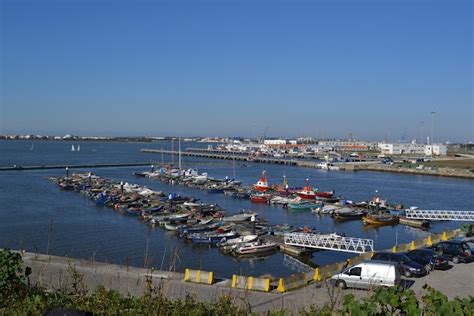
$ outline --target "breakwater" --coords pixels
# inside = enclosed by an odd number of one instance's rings
[[[195,149],[179,152],[170,150],[150,149],[141,149],[140,151],[144,153],[151,153],[171,155],[178,155],[201,158],[228,160],[241,161],[259,163],[276,164],[310,168],[320,168],[320,161],[298,159],[292,158],[281,158],[261,157],[243,154],[227,151],[199,149]],[[362,160],[358,161],[333,163],[334,167],[332,170],[351,171],[371,171],[421,175],[436,176],[471,179],[474,179],[474,172],[468,170],[448,168],[426,168],[420,169],[403,167],[399,165],[390,165],[382,164],[377,160],[371,160],[367,161]]]

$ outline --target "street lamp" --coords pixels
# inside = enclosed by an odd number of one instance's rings
[[[122,180],[120,183],[121,195],[123,195],[124,187],[124,183]]]
[[[436,112],[431,112],[431,145],[435,144],[434,143],[433,135],[434,125],[434,114],[436,114]]]
[[[422,122],[424,121],[420,122],[420,144],[423,144],[424,143],[423,136],[423,126],[424,122]]]
[[[66,165],[65,171],[66,169],[66,180],[68,177],[68,171],[69,169]]]

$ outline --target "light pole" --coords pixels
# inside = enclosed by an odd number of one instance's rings
[[[436,114],[436,112],[431,112],[431,145],[435,144],[434,143],[433,135],[434,125],[434,114]]]
[[[65,168],[66,172],[66,179],[68,179],[68,172],[69,168],[67,167]]]
[[[422,122],[424,121],[420,122],[420,144],[423,144],[424,143],[423,138],[423,126],[424,122]]]

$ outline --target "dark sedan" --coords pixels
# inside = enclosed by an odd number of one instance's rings
[[[371,259],[374,260],[388,261],[389,262],[398,263],[399,271],[407,277],[417,276],[417,277],[426,275],[428,272],[424,266],[412,260],[404,254],[400,253],[379,252],[381,253],[375,253]]]
[[[433,249],[426,248],[418,249],[407,252],[406,255],[408,257],[412,260],[420,264],[424,265],[427,270],[437,269],[438,270],[443,270],[448,268],[449,262],[447,258],[443,256],[438,255]]]

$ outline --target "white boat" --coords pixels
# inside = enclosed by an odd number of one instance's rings
[[[235,214],[227,217],[223,217],[223,219],[222,220],[226,222],[240,222],[249,221],[254,214],[242,213],[244,214]]]
[[[178,229],[178,225],[176,225],[169,223],[165,223],[164,227],[165,227],[166,230],[171,231],[176,231]]]
[[[324,205],[324,206],[317,208],[313,208],[312,211],[313,213],[326,214],[332,214],[341,208],[340,206],[332,205]]]
[[[184,201],[183,206],[192,207],[198,207],[202,205],[201,203],[189,202],[185,202]]]
[[[169,216],[169,219],[170,221],[183,220],[190,216],[190,214],[188,213],[183,213],[181,214],[173,214]]]
[[[77,146],[77,151],[80,151],[80,145]]]
[[[259,241],[249,243],[245,243],[235,247],[234,252],[239,255],[251,255],[263,253],[275,250],[278,246],[276,243],[267,242],[263,242],[259,240]]]
[[[71,151],[73,151],[74,153],[75,149],[74,144],[73,146],[72,144]]]
[[[252,242],[258,239],[258,235],[245,235],[247,236],[242,236],[235,238],[229,239],[223,242],[217,244],[223,250],[231,250],[231,249],[236,247],[241,244],[248,243]]]
[[[338,167],[333,164],[329,162],[322,162],[317,165],[317,166],[323,170],[339,170],[339,167]]]

